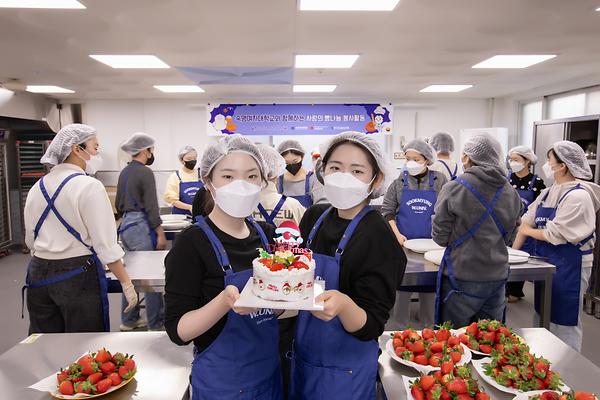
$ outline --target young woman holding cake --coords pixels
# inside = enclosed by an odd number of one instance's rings
[[[231,135],[206,148],[201,160],[200,171],[204,183],[216,205],[207,217],[197,216],[198,222],[180,235],[165,260],[166,272],[165,296],[166,314],[165,328],[171,340],[178,345],[185,345],[193,341],[195,347],[191,378],[193,399],[250,399],[281,400],[283,395],[278,346],[278,329],[277,314],[270,309],[256,310],[233,307],[241,291],[252,275],[252,262],[258,255],[257,248],[269,248],[268,238],[274,238],[274,229],[266,223],[258,223],[248,218],[257,207],[261,189],[266,183],[264,162],[257,147],[248,139],[239,135]]]
[[[324,302],[324,310],[312,312],[301,311],[298,318],[295,339],[291,385],[291,399],[329,398],[334,399],[375,399],[378,350],[377,339],[384,330],[384,326],[394,305],[397,280],[404,274],[406,258],[392,231],[381,215],[368,206],[369,202],[383,193],[384,180],[389,177],[385,154],[373,137],[357,132],[345,132],[332,139],[323,155],[322,169],[326,196],[332,205],[316,205],[307,210],[300,225],[302,237],[306,238],[306,247],[312,250],[316,265],[316,277],[325,279],[326,291],[316,300]]]

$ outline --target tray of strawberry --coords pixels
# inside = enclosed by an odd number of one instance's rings
[[[570,390],[562,381],[559,374],[551,369],[551,363],[542,357],[538,357],[529,351],[529,346],[523,343],[514,343],[506,337],[502,343],[502,349],[493,351],[491,357],[487,357],[480,360],[473,360],[473,366],[483,380],[501,391],[514,394],[525,393],[542,390],[557,390],[566,391]]]
[[[387,342],[386,349],[392,359],[402,364],[413,368],[422,373],[426,374],[430,372],[440,370],[445,364],[447,368],[457,365],[463,365],[468,364],[471,360],[471,353],[468,348],[460,343],[458,337],[451,334],[451,327],[449,323],[440,325],[437,330],[426,328],[421,331],[417,331],[410,329],[393,333],[392,339]]]
[[[523,339],[512,331],[499,321],[495,320],[488,320],[484,319],[472,323],[468,326],[453,331],[453,333],[459,337],[460,342],[464,344],[471,350],[473,354],[480,355],[490,355],[495,350],[502,350],[504,343],[504,339],[508,339],[513,343],[524,343]]]
[[[112,354],[107,350],[103,348],[94,353],[88,353],[79,357],[77,361],[62,369],[56,375],[56,388],[49,392],[53,397],[59,399],[74,399],[99,397],[117,390],[131,382],[137,371],[133,355],[118,353]]]
[[[441,370],[429,375],[423,375],[416,379],[403,376],[403,381],[406,391],[408,400],[490,400],[490,396],[481,389],[477,381],[473,379],[471,369],[467,366],[461,366],[445,370]]]
[[[535,391],[537,392],[523,393],[518,395],[513,398],[513,400],[598,400],[598,398],[595,394],[590,392],[576,391],[565,392],[553,391]]]

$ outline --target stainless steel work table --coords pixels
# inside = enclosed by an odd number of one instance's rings
[[[532,353],[547,359],[552,363],[552,369],[559,373],[567,385],[574,390],[585,391],[600,393],[600,368],[567,345],[547,330],[543,328],[526,328],[522,329],[515,329],[516,333],[523,337],[530,347]],[[381,336],[379,342],[382,353],[379,358],[379,374],[383,388],[388,400],[406,400],[407,398],[401,376],[417,377],[418,373],[413,369],[402,365],[391,358],[385,350],[386,343],[390,340],[392,332],[388,331]],[[486,383],[474,372],[479,382],[490,395],[493,400],[511,400],[515,396],[499,391]]]
[[[549,328],[552,293],[552,282],[555,271],[555,266],[538,259],[530,258],[528,263],[511,265],[510,272],[509,281],[534,281],[538,282],[542,285],[543,295],[543,300],[540,311],[540,327]],[[402,283],[403,286],[436,286],[436,278],[439,267],[425,259],[423,254],[413,252],[409,250],[405,250],[406,255],[408,260],[404,277]]]
[[[36,338],[32,337],[15,346],[0,356],[0,391],[2,399],[40,399],[47,400],[51,398],[50,394],[27,388],[33,384],[75,361],[83,353],[105,347],[110,351],[134,354],[138,371],[134,380],[126,386],[106,397],[112,400],[132,399],[157,400],[187,398],[192,357],[191,348],[178,346],[172,343],[165,332],[136,332],[116,333],[81,333],[43,334]]]

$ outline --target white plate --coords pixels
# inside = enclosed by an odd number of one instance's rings
[[[493,360],[489,357],[481,359],[472,361],[474,368],[483,380],[490,385],[499,390],[506,393],[514,394],[515,395],[532,393],[530,392],[524,392],[513,388],[509,388],[501,385],[496,382],[493,378],[486,375],[484,371],[484,364],[489,363]],[[562,382],[561,390],[566,392],[570,391],[570,388]]]
[[[423,374],[428,374],[431,372],[436,371],[441,369],[440,367],[426,366],[418,364],[414,362],[408,361],[401,358],[396,355],[393,346],[393,338],[387,342],[386,346],[386,350],[392,359],[402,364],[412,368]],[[472,356],[470,349],[463,344],[461,344],[464,351],[460,361],[456,365],[460,366],[468,364],[471,360]],[[420,334],[420,331],[416,331],[416,332]]]
[[[184,221],[187,219],[187,215],[183,214],[165,214],[160,216],[162,221],[164,222],[175,221]]]
[[[527,257],[531,256],[530,255],[530,254],[524,251],[520,250],[512,249],[511,247],[507,247],[508,252],[510,256]]]
[[[252,290],[253,282],[253,278],[250,278],[240,294],[240,296],[234,305],[237,307],[242,307],[262,309],[295,310],[316,311],[320,311],[324,309],[324,303],[317,303],[314,301],[317,296],[324,292],[325,282],[321,280],[315,280],[313,288],[313,298],[309,298],[301,301],[276,301],[263,299],[255,295]]]
[[[440,265],[442,261],[445,249],[441,250],[435,250],[426,252],[424,255],[424,259],[435,264]],[[521,264],[526,263],[530,260],[528,256],[520,256],[509,254],[509,264]]]
[[[429,251],[442,249],[444,248],[438,245],[431,239],[413,239],[405,241],[404,245],[405,248],[415,252],[423,254]]]
[[[189,226],[191,222],[185,221],[175,221],[173,222],[164,222],[160,225],[166,230],[174,230],[183,229]]]
[[[537,390],[535,391],[523,392],[516,395],[513,399],[514,400],[529,400],[529,397],[532,396],[540,395],[546,392],[553,392],[561,394],[559,393],[561,392],[550,390]]]

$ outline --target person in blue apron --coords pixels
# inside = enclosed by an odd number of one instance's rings
[[[382,214],[390,225],[400,245],[404,245],[405,240],[418,239],[431,239],[431,223],[438,194],[441,189],[448,181],[441,172],[428,169],[435,161],[434,149],[422,139],[414,139],[405,145],[404,150],[406,161],[405,167],[398,178],[391,184],[385,196],[382,208]],[[424,327],[433,325],[435,294],[435,287],[398,287],[393,317],[394,322],[398,324],[398,329],[406,329],[410,325],[410,303],[413,292],[419,292],[419,320]]]
[[[123,218],[118,232],[125,250],[130,251],[143,251],[164,250],[166,246],[166,239],[160,216],[154,173],[148,166],[154,162],[154,138],[144,133],[136,133],[131,136],[121,145],[121,149],[132,156],[132,161],[120,172],[117,188],[115,203],[118,214]],[[146,308],[147,326],[149,330],[163,330],[164,306],[162,293],[146,292],[144,298]],[[125,332],[144,327],[146,323],[140,316],[139,306],[129,312],[124,312],[125,302],[123,298],[120,329]]]
[[[406,264],[405,256],[384,218],[369,206],[370,199],[378,197],[385,191],[382,186],[389,168],[386,161],[387,157],[373,137],[359,132],[345,132],[333,138],[323,156],[323,176],[326,195],[332,205],[318,204],[307,210],[299,227],[316,261],[316,277],[325,281],[325,292],[316,299],[324,302],[324,311],[299,311],[292,358],[291,399],[375,400],[378,351],[377,338],[382,334],[395,300],[396,283],[403,275]]]
[[[519,194],[523,203],[523,213],[526,213],[530,204],[535,200],[546,187],[543,180],[539,176],[532,173],[533,166],[537,164],[537,157],[532,149],[526,146],[517,146],[508,151],[508,162],[510,169],[509,181],[513,188],[515,188]],[[509,303],[516,302],[525,296],[523,292],[524,282],[509,282],[507,285],[507,298]],[[534,250],[534,243],[532,238],[528,238],[520,249],[531,254]]]
[[[483,318],[503,320],[506,305],[505,288],[509,273],[508,254],[507,247],[515,238],[522,207],[519,195],[508,183],[501,143],[487,133],[478,133],[471,136],[463,146],[461,160],[465,172],[444,186],[438,196],[432,226],[432,238],[438,245],[446,247],[437,277],[436,292],[436,311],[435,320],[437,324],[450,320],[455,327],[461,327]]]
[[[547,152],[548,162],[542,167],[547,180],[554,180],[554,184],[544,191],[537,200],[532,203],[524,217],[513,247],[520,248],[528,236],[535,240],[534,255],[546,258],[549,263],[556,266],[552,289],[552,299],[550,331],[576,350],[580,352],[583,335],[581,321],[583,295],[587,289],[592,266],[596,224],[596,213],[600,206],[600,186],[582,180],[592,180],[593,176],[584,151],[578,144],[568,141],[559,141]],[[535,306],[538,313],[542,294],[540,286],[535,287]]]
[[[101,182],[89,176],[83,171],[91,172],[90,165],[99,166],[98,143],[95,127],[81,124],[70,124],[61,129],[54,138],[40,162],[52,168],[49,173],[36,182],[28,194],[24,209],[25,240],[33,255],[28,267],[24,286],[22,290],[22,302],[27,290],[27,307],[29,314],[29,333],[98,332],[110,330],[108,308],[107,285],[104,264],[118,277],[130,310],[137,304],[137,294],[123,265],[121,259],[124,253],[116,241],[116,228],[111,206],[105,189]]]
[[[256,146],[248,139],[239,135],[231,135],[223,138],[217,143],[208,146],[201,159],[200,169],[203,181],[214,199],[214,208],[207,217],[199,216],[196,224],[182,233],[165,259],[166,275],[165,290],[166,314],[166,331],[173,342],[182,346],[194,341],[194,358],[191,374],[192,398],[196,400],[229,399],[251,400],[255,399],[276,400],[283,399],[282,379],[278,346],[278,329],[277,314],[271,309],[256,310],[236,307],[235,303],[244,287],[252,277],[252,260],[258,256],[257,248],[269,248],[268,237],[273,238],[274,230],[270,225],[248,218],[258,204],[260,191],[265,181],[263,160]]]
[[[198,156],[196,150],[190,146],[185,146],[178,152],[178,157],[182,167],[168,178],[164,195],[165,202],[172,205],[172,213],[177,214],[192,215],[193,203],[196,194],[203,186],[198,172],[195,168],[197,163]]]
[[[458,176],[459,168],[458,170],[458,165],[451,157],[452,152],[454,152],[454,138],[449,133],[443,132],[438,132],[430,139],[429,143],[437,153],[437,159],[430,169],[435,170],[444,174],[449,182]]]
[[[302,165],[306,152],[303,146],[296,140],[285,140],[277,147],[277,151],[283,156],[286,162],[286,172],[278,178],[278,189],[280,193],[288,197],[294,198],[300,202],[304,208],[308,208],[320,200],[314,198],[313,193],[316,178],[313,171],[307,171]]]
[[[253,218],[258,221],[264,221],[275,227],[279,226],[284,220],[293,220],[298,226],[306,209],[294,198],[279,194],[276,187],[276,183],[278,178],[283,175],[286,169],[286,164],[284,158],[271,146],[264,144],[259,144],[258,147],[265,162],[267,181],[267,185],[261,192],[259,205],[253,214]]]

